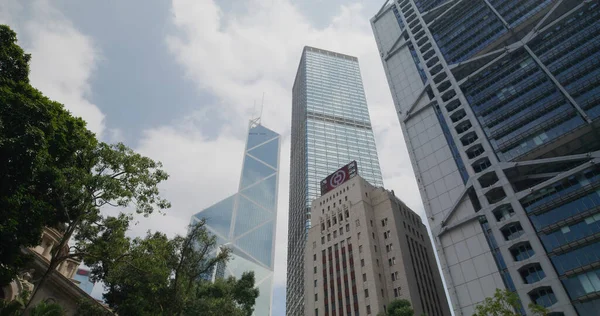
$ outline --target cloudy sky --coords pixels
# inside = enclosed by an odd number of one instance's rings
[[[265,94],[262,123],[283,135],[278,216],[274,315],[284,315],[288,208],[291,107],[291,89],[303,46],[308,45],[359,57],[360,65],[386,187],[393,190],[411,207],[422,214],[423,209],[389,90],[368,20],[379,10],[384,0],[159,0],[150,1],[0,0],[0,23],[9,24],[18,34],[20,45],[32,54],[30,77],[33,85],[51,98],[64,104],[75,115],[83,117],[102,140],[112,142],[121,141],[142,153],[162,162],[171,177],[161,188],[173,206],[166,216],[142,220],[132,229],[132,235],[142,235],[148,230],[159,230],[171,235],[184,232],[192,214],[232,194],[237,189],[241,168],[247,122],[253,113],[253,104]]]

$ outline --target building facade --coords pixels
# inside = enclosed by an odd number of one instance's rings
[[[91,281],[90,276],[90,270],[85,268],[78,268],[76,272],[73,277],[73,279],[77,281],[80,288],[83,289],[89,296],[92,293],[95,283]]]
[[[225,265],[219,265],[213,274],[213,278],[233,276],[239,279],[245,271],[254,271],[255,275],[256,285],[260,292],[254,308],[254,316],[271,315],[273,283],[275,237],[279,167],[280,135],[265,127],[258,120],[251,120],[248,133],[240,183],[238,192],[194,215],[190,222],[194,223],[205,217],[208,230],[216,236],[219,245],[226,246],[232,249],[232,259]]]
[[[544,306],[557,315],[597,315],[600,305],[600,219],[599,162],[600,138],[596,132],[600,114],[600,8],[597,1],[539,0],[518,1],[478,0],[463,1],[431,0],[387,0],[371,21],[376,40],[427,214],[455,314],[472,315],[475,306],[499,287],[518,293],[524,312],[531,301]]]
[[[393,299],[405,299],[410,301],[416,315],[445,316],[451,315],[430,239],[426,228],[417,214],[411,210],[390,191],[372,186],[360,176],[356,176],[315,200],[312,205],[313,224],[308,233],[305,255],[305,315],[321,316],[350,315],[375,315],[386,310],[386,305]]]
[[[310,203],[319,196],[319,181],[350,161],[356,160],[364,178],[378,187],[383,183],[357,58],[350,56],[306,46],[303,51],[292,91],[292,104],[291,157],[288,244],[287,291],[286,308],[288,316],[303,316],[304,275],[303,269],[306,234],[311,225]]]

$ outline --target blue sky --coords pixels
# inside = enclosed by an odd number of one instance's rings
[[[6,23],[18,32],[20,44],[32,55],[30,78],[34,86],[88,122],[88,126],[105,141],[122,141],[144,154],[161,161],[172,177],[161,187],[174,206],[166,216],[141,219],[132,229],[131,235],[142,235],[148,230],[160,230],[170,235],[184,233],[191,215],[235,192],[239,180],[247,122],[255,110],[253,104],[265,94],[262,123],[283,135],[278,212],[277,245],[273,315],[285,315],[285,285],[291,110],[291,89],[303,45],[309,45],[356,56],[359,60],[386,187],[393,190],[411,207],[423,215],[423,209],[369,21],[385,1],[317,0],[159,0],[151,1],[1,0],[0,5],[0,23]]]

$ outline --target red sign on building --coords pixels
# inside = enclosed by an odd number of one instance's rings
[[[358,174],[357,165],[356,161],[353,161],[339,169],[335,172],[328,176],[328,177],[321,181],[321,195],[323,195],[339,186],[344,183]]]

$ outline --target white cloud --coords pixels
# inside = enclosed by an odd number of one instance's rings
[[[104,130],[104,115],[97,106],[90,102],[90,78],[100,58],[100,54],[90,38],[78,31],[68,19],[53,7],[48,1],[42,0],[34,1],[26,7],[29,11],[27,18],[22,24],[17,23],[12,17],[24,13],[24,7],[16,1],[6,0],[0,6],[0,22],[7,23],[18,32],[19,39],[26,41],[20,43],[28,53],[32,55],[30,66],[30,80],[33,86],[37,88],[51,99],[61,103],[76,116],[84,118],[88,124],[88,128],[100,136]]]

